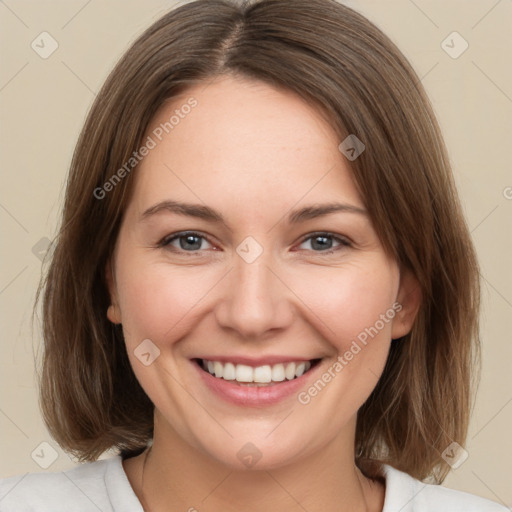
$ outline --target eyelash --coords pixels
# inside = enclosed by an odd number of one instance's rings
[[[157,246],[160,248],[169,248],[172,252],[193,255],[198,255],[202,250],[187,251],[174,248],[169,244],[175,240],[189,236],[195,236],[198,238],[203,239],[212,245],[215,245],[209,241],[207,237],[197,232],[191,231],[183,231],[167,236],[160,241]],[[341,249],[352,246],[348,239],[341,237],[329,232],[313,232],[302,238],[298,245],[302,245],[305,241],[319,237],[330,238],[340,244],[336,247],[323,251],[312,251],[323,256],[332,254]]]

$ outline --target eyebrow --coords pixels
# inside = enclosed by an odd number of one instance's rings
[[[140,217],[140,221],[144,221],[152,216],[164,211],[181,215],[194,217],[213,222],[227,224],[221,214],[215,210],[207,206],[199,204],[187,203],[169,200],[165,200],[154,205],[145,210]],[[368,217],[368,212],[364,209],[353,205],[341,203],[326,203],[328,204],[313,205],[307,206],[289,213],[287,217],[288,224],[296,224],[319,217],[338,212],[359,214]]]

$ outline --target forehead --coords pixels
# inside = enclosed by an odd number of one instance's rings
[[[151,137],[155,144],[136,170],[136,199],[142,208],[148,201],[160,199],[169,194],[178,199],[199,199],[209,203],[217,201],[217,207],[229,197],[236,203],[244,203],[247,209],[252,202],[265,199],[275,204],[297,203],[306,193],[310,201],[325,201],[342,198],[362,207],[345,159],[338,149],[340,141],[333,128],[317,108],[291,91],[275,88],[262,82],[248,79],[221,77],[210,83],[196,84],[180,95],[162,105],[150,124],[145,137]]]

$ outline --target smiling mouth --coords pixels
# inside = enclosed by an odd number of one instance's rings
[[[247,365],[228,362],[213,361],[204,359],[194,359],[201,369],[216,378],[231,382],[242,386],[259,387],[276,385],[283,382],[297,379],[309,371],[320,362],[320,359],[315,359],[308,361],[293,361],[271,365],[265,365],[254,367]]]

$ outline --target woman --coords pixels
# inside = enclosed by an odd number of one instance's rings
[[[174,9],[151,26],[122,57],[95,101],[81,135],[71,164],[61,229],[42,291],[45,350],[41,383],[41,406],[48,428],[61,447],[88,463],[67,472],[16,477],[2,481],[2,510],[200,510],[473,511],[498,511],[506,509],[482,498],[420,482],[428,478],[439,483],[464,456],[473,371],[478,349],[479,268],[457,196],[439,128],[418,78],[398,49],[370,21],[332,0],[262,0],[246,5],[220,0],[198,1]],[[112,458],[96,461],[109,448],[117,452]]]

